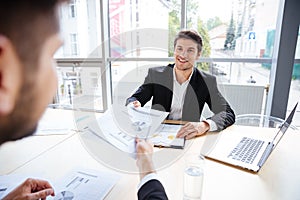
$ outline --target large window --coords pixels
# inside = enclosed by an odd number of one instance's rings
[[[179,20],[176,21],[176,30],[168,25],[173,23],[169,16],[172,15],[176,16],[176,19],[180,18],[180,0],[172,0],[172,2],[168,0],[135,0],[131,1],[119,0],[109,0],[109,7],[110,41],[111,68],[112,76],[113,100],[123,105],[125,104],[125,100],[135,87],[142,82],[147,71],[147,67],[167,64],[162,60],[158,60],[155,62],[148,62],[149,60],[157,58],[163,58],[167,59],[169,56],[169,37],[172,31],[177,32],[180,28]],[[145,58],[145,61],[137,62],[134,61],[135,58]]]
[[[148,1],[144,0],[134,1],[121,1],[110,1],[110,22],[111,44],[111,57],[116,59],[118,58],[143,57],[152,57],[164,58],[173,56],[173,41],[176,34],[182,26],[196,30],[202,35],[204,42],[202,57],[219,58],[263,58],[272,59],[272,53],[279,1],[263,0],[259,1],[249,0],[225,0],[221,1],[215,0],[210,1],[200,0],[192,0],[186,1],[186,21],[182,23],[182,8],[181,1],[177,0],[172,0],[166,1],[160,0]],[[230,71],[233,76],[229,77],[229,82],[235,82],[242,83],[248,80],[251,76],[259,82],[263,84],[268,83],[268,75],[265,81],[260,81],[260,75],[257,71],[259,65],[264,74],[265,69],[270,69],[270,64],[254,64],[246,66],[242,63],[237,65],[230,63],[210,63],[205,65],[200,66],[203,70],[215,72],[214,71]],[[234,73],[238,74],[242,73],[245,77],[235,77]],[[247,72],[239,72],[245,68]],[[252,65],[254,70],[249,69]],[[125,66],[125,68],[132,69],[129,67]]]
[[[254,1],[256,0],[225,0],[221,1],[215,0],[208,1],[202,0],[189,0],[187,6],[187,27],[195,29],[202,35],[204,43],[204,49],[202,53],[202,57],[221,58],[252,58],[256,59],[265,58],[271,59],[274,40],[274,35],[276,24],[278,10],[279,0],[272,1],[268,0]],[[269,81],[269,75],[270,63],[212,63],[202,68],[212,71],[216,75],[227,76],[224,80],[233,83],[246,84],[251,77],[255,80],[256,84],[262,84],[266,85]]]
[[[99,0],[72,0],[69,4],[61,8],[60,13],[61,32],[64,40],[64,44],[55,56],[58,62],[57,72],[59,80],[59,86],[57,94],[56,103],[63,107],[80,109],[97,110],[103,110],[101,74],[100,70],[102,53],[101,48],[101,23]]]
[[[185,6],[184,10],[180,0],[163,1],[159,0],[150,1],[140,0],[138,1],[110,1],[110,20],[111,44],[111,61],[113,86],[115,86],[121,81],[128,81],[128,85],[137,85],[142,83],[145,78],[141,75],[146,73],[149,66],[158,66],[166,63],[163,62],[165,58],[170,58],[166,61],[172,62],[173,50],[173,41],[176,34],[182,27],[197,30],[203,38],[204,44],[202,55],[197,65],[200,69],[211,73],[215,75],[220,83],[260,85],[268,87],[274,37],[279,1],[263,0],[259,1],[247,0],[213,0],[209,1],[203,0],[187,0]],[[145,61],[134,61],[129,58],[140,58]],[[160,60],[149,62],[153,58],[163,58]],[[233,62],[229,59],[240,59],[239,61]],[[181,20],[186,18],[186,22]],[[132,78],[136,76],[139,78]]]
[[[64,89],[64,95],[68,93],[66,88],[71,87],[70,91],[77,91],[78,86],[80,92],[71,92],[72,98],[82,97],[87,94],[94,95],[92,91],[99,95],[96,102],[100,101],[100,108],[104,108],[101,101],[109,97],[102,96],[101,90],[109,85],[113,86],[111,97],[117,97],[118,87],[120,80],[131,86],[131,90],[143,82],[145,73],[149,67],[168,64],[173,61],[173,41],[176,34],[181,28],[196,29],[201,35],[204,42],[203,53],[197,63],[198,68],[213,74],[217,77],[219,83],[249,85],[261,85],[268,88],[270,72],[274,47],[274,43],[280,0],[185,0],[106,0],[82,0],[73,2],[61,10],[62,35],[66,40],[64,45],[56,55],[60,65],[58,71],[61,77],[60,84]],[[291,90],[290,94],[298,95],[297,82],[299,78],[296,64],[294,69],[292,83]],[[122,101],[129,95],[131,91],[122,90]],[[70,104],[70,96],[64,96],[59,91],[60,97]],[[108,13],[108,20],[102,18],[102,13]],[[107,73],[100,70],[101,65],[105,65]],[[101,32],[103,27],[108,29],[108,32]],[[112,82],[100,81],[102,77]],[[100,5],[104,6],[107,10],[100,10]],[[102,41],[102,35],[109,39]],[[299,57],[297,49],[296,60]],[[101,46],[103,43],[107,50]],[[87,83],[91,85],[84,88]],[[66,39],[75,33],[70,39]],[[71,81],[66,79],[76,79]],[[87,95],[87,99],[91,97]]]
[[[168,34],[169,14],[171,11],[171,3],[167,0],[135,0],[131,1],[119,0],[120,1],[110,0],[109,5],[110,43],[110,51],[111,57],[115,58],[142,57],[167,57],[168,45]]]

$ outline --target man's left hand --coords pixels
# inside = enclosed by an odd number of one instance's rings
[[[208,131],[209,129],[210,128],[208,123],[201,121],[203,122],[189,122],[182,127],[178,132],[176,137],[181,138],[185,137],[186,139],[190,139],[195,137],[198,136],[202,135]]]

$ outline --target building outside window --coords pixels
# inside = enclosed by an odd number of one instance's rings
[[[75,56],[79,54],[78,51],[78,41],[77,34],[75,33],[71,34],[70,35],[71,51],[71,54]]]
[[[102,54],[101,49],[95,50],[100,44],[104,42],[110,45],[109,55],[112,83],[112,93],[117,86],[119,81],[125,78],[127,74],[134,71],[134,77],[128,76],[128,83],[138,85],[143,81],[148,68],[152,66],[164,65],[173,61],[173,42],[175,35],[182,27],[182,0],[130,0],[108,0],[109,24],[110,33],[109,41],[101,41],[101,30],[99,26],[101,22],[99,6],[99,0],[83,0],[77,1],[73,0],[62,13],[61,19],[64,38],[71,37],[59,52],[58,58],[90,58],[94,56],[100,59]],[[203,51],[199,62],[197,66],[203,70],[215,75],[220,83],[237,84],[269,85],[270,62],[262,63],[263,59],[272,59],[274,40],[274,36],[278,14],[279,0],[202,0],[186,0],[186,22],[185,27],[195,29],[202,35],[204,43]],[[89,77],[90,71],[99,75],[100,67],[87,68],[82,67],[82,76],[87,75],[88,77],[82,77],[82,93],[85,94],[88,88],[94,88],[84,83],[95,83],[95,77]],[[258,63],[241,61],[242,62],[215,61],[214,58],[221,59],[262,59]],[[299,73],[299,63],[294,68],[292,83],[300,80]],[[163,58],[162,61],[158,60],[153,61],[153,58]],[[299,59],[298,49],[295,59]],[[142,61],[133,60],[144,57]],[[249,82],[250,76],[254,81]],[[67,15],[76,17],[71,19]],[[100,92],[102,86],[98,84]],[[94,79],[89,81],[84,80]]]
[[[71,0],[69,4],[69,17],[72,18],[76,18],[77,16],[76,4],[76,0]]]

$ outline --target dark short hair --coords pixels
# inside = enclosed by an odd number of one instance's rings
[[[5,1],[1,1],[0,6],[0,34],[6,36],[13,44],[17,54],[22,62],[26,65],[35,66],[40,54],[41,48],[46,39],[53,34],[57,33],[59,30],[59,23],[57,17],[57,7],[61,2],[65,2],[68,0],[9,0]],[[27,71],[31,69],[26,68]]]
[[[177,40],[180,39],[188,39],[192,40],[197,43],[198,52],[201,52],[202,51],[203,41],[202,43],[202,38],[198,32],[194,30],[182,30],[175,36],[174,43],[174,50],[177,43]]]

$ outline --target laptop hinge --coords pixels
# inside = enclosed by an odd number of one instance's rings
[[[271,142],[269,142],[259,162],[258,165],[260,167],[263,165],[269,156],[273,149],[274,144]]]

